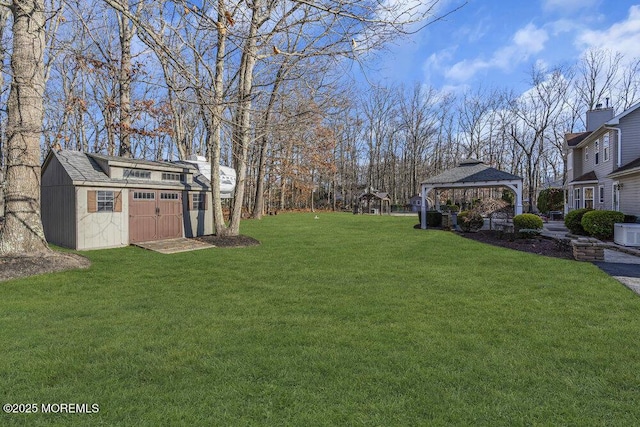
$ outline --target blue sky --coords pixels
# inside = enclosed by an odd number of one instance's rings
[[[479,87],[509,87],[523,92],[527,87],[528,72],[536,62],[548,66],[575,63],[588,48],[606,48],[620,51],[629,60],[635,57],[640,58],[640,2],[624,0],[469,0],[468,4],[442,21],[436,22],[421,32],[393,46],[380,57],[375,67],[378,71],[369,71],[368,76],[376,81],[431,84],[434,88],[457,91]],[[441,8],[446,9],[461,3],[461,0],[441,0]]]

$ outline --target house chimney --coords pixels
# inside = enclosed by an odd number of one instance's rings
[[[608,100],[607,102],[607,108],[602,108],[602,104],[600,103],[596,105],[596,109],[587,111],[586,116],[586,131],[591,132],[597,129],[605,123],[614,117],[614,112],[612,107],[608,107]]]

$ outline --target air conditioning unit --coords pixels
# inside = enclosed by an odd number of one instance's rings
[[[635,246],[640,247],[640,223],[615,223],[614,226],[614,243],[625,246]]]

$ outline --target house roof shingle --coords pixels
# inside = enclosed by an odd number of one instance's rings
[[[577,133],[569,133],[565,134],[565,138],[566,142],[569,147],[573,147],[577,145],[581,142],[593,132],[579,132]]]
[[[521,177],[491,167],[478,160],[470,159],[460,163],[459,166],[448,170],[436,176],[430,178],[422,182],[422,184],[435,184],[476,183],[495,181],[507,181],[522,180]]]
[[[620,167],[613,171],[610,175],[618,175],[631,172],[635,172],[636,168],[639,172],[640,170],[640,158],[638,158]]]
[[[590,171],[590,172],[584,174],[574,179],[572,182],[585,182],[598,181],[598,177],[594,171]]]

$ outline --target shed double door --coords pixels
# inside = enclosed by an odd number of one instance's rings
[[[180,191],[146,190],[130,190],[129,195],[129,239],[130,243],[182,237],[182,204]]]

